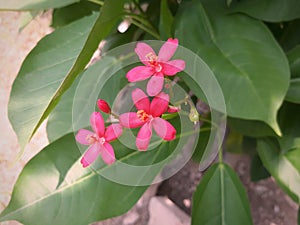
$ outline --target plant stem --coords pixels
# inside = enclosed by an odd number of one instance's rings
[[[96,4],[102,6],[104,5],[104,2],[99,0],[88,0],[88,1]]]
[[[139,23],[136,21],[132,19],[131,21],[132,23],[133,24],[145,31],[150,34],[157,39],[160,39],[160,35],[155,31],[151,30],[152,29],[145,26],[144,25]]]
[[[219,156],[218,154],[219,158],[219,162],[222,163],[223,161],[223,150],[221,146],[219,149]]]

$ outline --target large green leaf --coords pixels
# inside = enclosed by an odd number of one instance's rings
[[[280,111],[279,118],[280,125],[282,129],[283,133],[283,137],[259,139],[257,149],[260,157],[264,165],[282,188],[292,199],[298,203],[300,202],[300,156],[300,121],[299,117],[300,111],[300,106],[296,104],[285,103]]]
[[[299,162],[300,156],[300,146],[285,153],[281,153],[279,144],[276,140],[269,138],[267,139],[262,139],[258,141],[258,151],[259,155],[262,160],[264,165],[275,179],[279,185],[296,203],[300,204],[300,160]]]
[[[117,66],[115,65],[119,62],[111,58],[105,57],[91,66],[83,73],[81,83],[84,83],[86,91],[87,92],[81,93],[80,99],[77,100],[77,104],[80,104],[82,111],[86,109],[90,109],[95,110],[96,102],[92,102],[86,101],[92,96],[98,96],[98,98],[104,99],[112,106],[115,99],[121,88],[121,78],[126,76],[125,75],[124,71],[120,71],[108,80],[106,80],[107,70],[113,65]],[[79,80],[77,77],[78,81],[74,83],[71,87],[62,97],[60,101],[56,107],[51,113],[48,119],[47,126],[47,135],[50,142],[52,142],[65,135],[73,131],[73,123],[72,115],[73,103],[77,87],[78,87]],[[87,127],[89,124],[89,120],[87,120],[78,127],[79,128]],[[97,77],[97,82],[95,82],[95,79],[89,79],[92,77]],[[103,87],[96,84],[101,84],[104,83]],[[94,89],[95,85],[97,87],[95,91]],[[90,111],[88,114],[92,113]]]
[[[227,120],[229,127],[234,130],[246,136],[253,137],[275,136],[276,136],[275,132],[266,124],[264,122],[251,120],[246,120],[233,118],[229,117]]]
[[[218,163],[211,167],[203,177],[202,180],[193,196],[192,225],[249,225],[253,224],[246,192],[240,180],[233,170],[227,165],[222,163]]]
[[[213,71],[216,76],[223,91],[227,108],[227,114],[232,117],[253,120],[263,121],[270,125],[279,135],[280,130],[276,121],[276,115],[288,88],[289,78],[289,69],[287,59],[267,28],[261,22],[244,15],[238,14],[224,14],[217,8],[213,8],[208,0],[204,7],[199,1],[195,1],[184,4],[175,19],[175,36],[179,38],[181,44],[198,54],[208,65]],[[211,4],[214,6],[215,0]]]
[[[242,0],[244,1],[233,0],[230,6],[230,12],[240,12],[245,13],[255,18],[271,22],[278,22],[292,20],[300,17],[300,9],[298,0],[283,0],[285,1],[279,0]]]
[[[0,0],[0,10],[41,10],[53,8],[58,8],[77,2],[81,1],[79,0],[63,0],[65,1],[57,0],[50,0],[52,1],[46,0],[14,0],[10,1],[4,0]]]
[[[9,105],[9,117],[15,131],[16,131],[22,149],[27,142],[33,135],[37,129],[57,104],[64,93],[71,85],[79,74],[82,72],[97,48],[100,41],[106,37],[119,19],[123,4],[122,0],[117,1],[107,1],[101,10],[100,16],[96,19],[96,15],[84,18],[62,28],[57,30],[40,41],[25,60],[19,73],[13,85]],[[93,27],[91,25],[96,21]]]
[[[112,142],[117,160],[112,166],[105,165],[100,158],[93,164],[93,168],[82,168],[79,162],[80,155],[80,149],[74,139],[74,134],[71,133],[52,143],[45,148],[26,165],[18,179],[14,188],[11,200],[8,206],[0,215],[0,221],[11,220],[17,220],[25,224],[35,225],[60,224],[85,225],[97,220],[101,220],[122,214],[132,207],[149,185],[157,174],[172,158],[168,158],[175,150],[176,144],[181,142],[177,139],[171,142],[163,142],[154,149],[144,152],[135,151],[128,149],[118,141]],[[113,182],[106,177],[115,178],[119,177],[119,183]],[[123,185],[120,182],[126,184],[129,180],[136,185]],[[175,123],[176,128],[180,131],[180,125],[178,129]],[[83,152],[87,146],[84,146]],[[180,152],[182,147],[176,154]]]
[[[51,26],[55,28],[59,27],[64,26],[76,20],[80,19],[85,16],[91,15],[94,11],[99,11],[99,5],[97,5],[88,1],[80,1],[80,2],[69,5],[65,7],[60,8],[53,10],[52,18],[52,22]]]

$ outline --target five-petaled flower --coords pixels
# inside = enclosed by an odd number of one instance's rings
[[[145,66],[138,66],[132,69],[128,72],[126,76],[129,82],[134,82],[144,80],[150,78],[150,79],[147,85],[147,92],[149,96],[155,96],[161,92],[163,87],[164,79],[164,75],[169,76],[173,76],[180,71],[184,70],[185,66],[185,61],[180,59],[174,60],[170,60],[173,55],[177,49],[178,45],[178,39],[169,38],[163,45],[160,50],[158,56],[150,46],[144,43],[138,43],[135,49],[136,54],[138,55],[141,61]]]
[[[84,154],[80,162],[85,168],[91,164],[95,161],[99,154],[101,154],[102,158],[105,163],[109,165],[115,162],[115,156],[113,147],[108,143],[118,138],[122,133],[122,126],[119,124],[112,124],[105,129],[104,121],[102,115],[98,112],[93,112],[90,117],[90,123],[92,128],[94,132],[84,129],[79,130],[76,136],[76,140],[81,144],[86,145],[91,145]]]
[[[167,121],[159,117],[168,110],[169,99],[169,95],[163,92],[154,97],[151,103],[151,105],[148,97],[142,90],[137,88],[132,93],[132,99],[138,111],[136,112],[130,112],[120,115],[119,119],[121,125],[127,128],[136,128],[142,126],[137,135],[136,141],[136,145],[138,149],[143,151],[147,150],[150,140],[152,136],[152,126],[157,134],[162,138],[169,141],[175,139],[176,135],[176,131],[174,127]]]

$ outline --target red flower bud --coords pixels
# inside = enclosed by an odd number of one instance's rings
[[[169,104],[168,110],[167,108],[167,112],[171,113],[175,113],[180,111],[179,107],[171,106]]]
[[[97,103],[99,110],[100,110],[105,113],[109,114],[111,113],[111,109],[107,102],[105,100],[99,99],[98,99]]]

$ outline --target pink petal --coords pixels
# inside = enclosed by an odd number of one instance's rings
[[[114,140],[121,136],[122,132],[122,126],[119,124],[113,124],[111,125],[106,128],[105,134],[104,136],[106,141],[109,142]]]
[[[185,61],[183,60],[172,60],[170,61],[169,61],[165,63],[163,63],[163,71],[162,71],[164,75],[172,76],[179,72],[184,70],[185,68]]]
[[[103,118],[100,112],[94,112],[91,114],[90,121],[91,125],[96,134],[100,137],[102,137],[104,135],[105,127]]]
[[[88,130],[84,129],[80,129],[77,134],[75,138],[77,139],[75,140],[81,144],[86,145],[90,145],[90,143],[88,141],[87,137],[90,136],[94,135],[94,133]]]
[[[83,166],[83,167],[87,167],[88,166],[94,162],[98,156],[100,152],[100,148],[101,148],[99,144],[96,143],[96,144],[91,145],[84,154],[81,160],[82,161],[80,161]]]
[[[148,147],[152,134],[152,129],[150,123],[145,123],[141,128],[138,133],[137,136],[136,140],[136,144],[137,148],[141,151],[146,151]]]
[[[163,87],[164,81],[164,77],[162,73],[152,76],[148,82],[147,87],[147,92],[149,96],[154,96],[160,93]]]
[[[128,82],[134,82],[144,80],[148,78],[152,75],[154,74],[154,69],[152,67],[146,66],[138,66],[131,69],[126,75],[127,80],[128,78]]]
[[[125,113],[119,116],[119,119],[120,123],[123,127],[130,128],[134,128],[142,126],[145,123],[137,117],[137,113],[133,112],[128,112],[130,113]]]
[[[165,140],[169,140],[168,141],[172,140],[176,138],[176,131],[174,127],[167,121],[159,117],[153,119],[152,124],[154,129],[159,136]]]
[[[149,113],[150,103],[148,96],[140,89],[138,88],[132,91],[132,99],[135,105],[138,110],[143,110],[148,113]]]
[[[153,98],[153,99],[150,106],[150,113],[153,117],[157,117],[161,116],[164,112],[166,112],[169,106],[169,95],[163,92],[162,92]]]
[[[161,62],[165,62],[169,61],[176,51],[178,46],[178,39],[175,39],[169,38],[163,45],[160,50],[158,56],[158,61]]]
[[[148,61],[149,61],[151,56],[154,57],[152,56],[156,57],[156,53],[154,51],[148,44],[144,43],[138,43],[135,49],[136,54],[139,56],[141,62],[147,66],[148,65],[149,65]]]
[[[115,162],[115,156],[113,147],[107,142],[106,143],[105,141],[104,146],[101,150],[101,155],[103,160],[106,164],[110,165]]]

